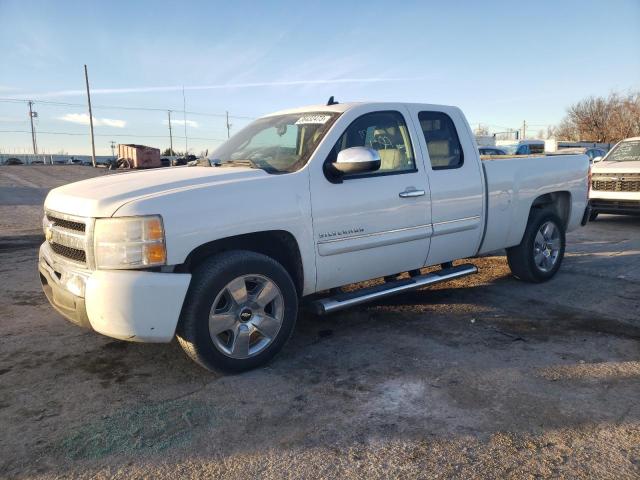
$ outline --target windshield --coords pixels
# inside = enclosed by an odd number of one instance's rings
[[[224,167],[243,166],[262,169],[270,173],[286,173],[296,171],[304,166],[319,143],[340,114],[332,112],[302,112],[300,113],[280,115],[261,118],[253,122],[216,149],[208,158],[212,165]]]
[[[640,161],[640,141],[629,141],[627,142],[621,142],[611,150],[605,159],[608,162]]]

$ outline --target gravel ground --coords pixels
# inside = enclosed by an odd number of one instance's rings
[[[544,285],[528,285],[511,278],[503,255],[471,260],[481,269],[478,275],[322,318],[302,314],[291,342],[269,367],[234,376],[214,376],[187,360],[175,342],[167,345],[127,344],[74,327],[52,311],[40,289],[36,269],[42,200],[50,187],[106,172],[78,166],[0,167],[0,429],[0,478],[173,478],[178,477],[279,478],[640,478],[640,218],[605,216],[568,236],[568,253],[559,275]]]

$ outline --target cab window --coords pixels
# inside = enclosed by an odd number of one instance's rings
[[[420,124],[427,146],[431,165],[434,170],[459,168],[463,165],[464,159],[463,152],[455,126],[451,118],[443,112],[423,111],[418,114]]]
[[[334,147],[330,161],[335,161],[338,153],[342,150],[353,147],[367,147],[377,150],[381,159],[380,169],[375,172],[364,175],[368,176],[380,174],[402,173],[416,170],[415,159],[406,123],[402,114],[396,111],[383,111],[366,114],[358,118],[347,128]],[[344,177],[364,176],[363,174],[353,174]]]

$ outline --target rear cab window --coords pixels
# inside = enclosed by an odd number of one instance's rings
[[[443,112],[429,111],[421,111],[418,115],[420,126],[426,142],[432,169],[436,170],[460,168],[464,162],[464,155],[457,131],[454,123],[450,116]]]

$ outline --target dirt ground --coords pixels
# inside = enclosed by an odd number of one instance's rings
[[[0,167],[0,478],[173,478],[177,477],[228,478],[640,478],[640,218],[605,216],[568,236],[568,254],[557,278],[542,285],[525,284],[511,278],[503,255],[471,260],[481,269],[479,275],[321,318],[302,313],[292,340],[268,367],[235,376],[214,376],[189,361],[176,344],[128,344],[69,325],[48,304],[40,288],[36,269],[42,202],[48,188],[104,172],[77,166]]]

